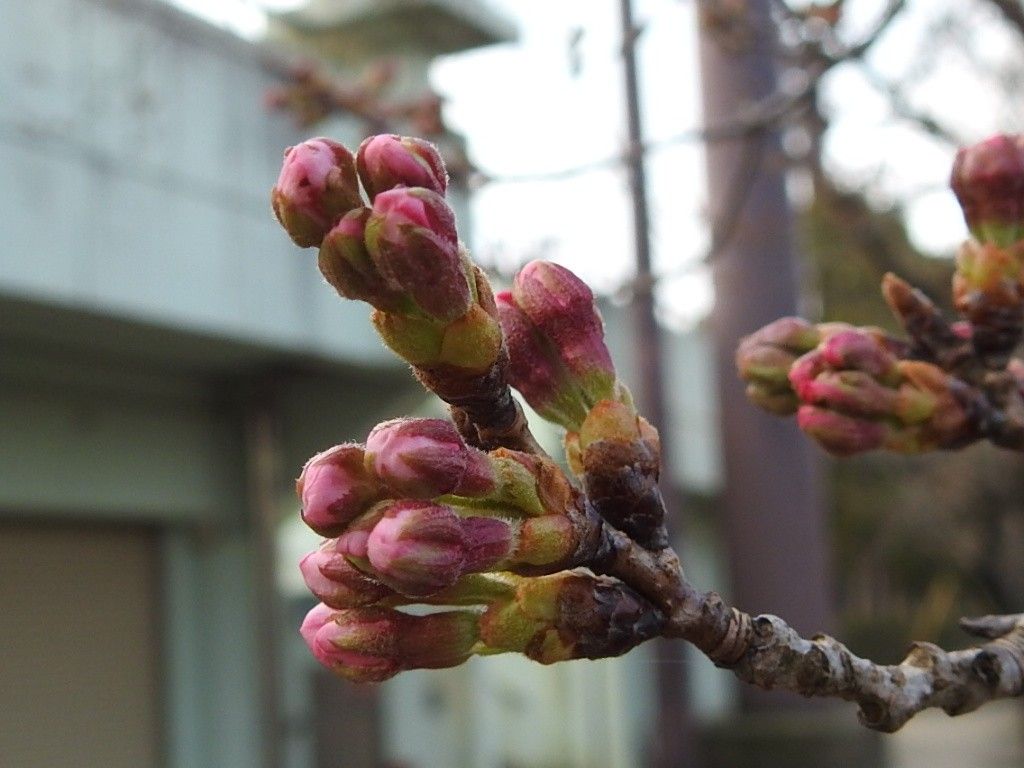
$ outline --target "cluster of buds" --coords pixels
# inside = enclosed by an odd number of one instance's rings
[[[397,601],[364,607],[335,609],[321,602],[307,614],[300,631],[315,658],[335,673],[354,682],[381,682],[407,669],[434,669],[458,666],[471,656],[515,652],[545,664],[580,658],[601,658],[622,653],[659,633],[663,623],[661,616],[631,590],[615,580],[569,571],[529,579],[504,573],[466,578],[462,586],[434,596],[430,603],[472,607],[413,616],[394,607]]]
[[[888,338],[874,330],[852,329],[831,334],[814,350],[797,359],[789,371],[789,381],[800,403],[797,418],[800,428],[834,455],[849,455],[879,448],[905,453],[917,453],[942,448],[958,447],[973,436],[974,430],[969,406],[959,394],[964,384],[930,362],[899,359],[889,347]]]
[[[364,445],[343,444],[311,458],[296,484],[306,524],[328,539],[300,563],[307,586],[323,604],[311,613],[303,632],[315,655],[330,666],[355,679],[382,679],[404,668],[446,666],[461,663],[469,652],[519,651],[546,661],[623,652],[623,634],[617,624],[638,610],[637,622],[654,627],[661,615],[627,590],[619,595],[620,609],[601,619],[601,612],[568,610],[574,602],[591,600],[597,607],[608,589],[623,590],[622,584],[566,571],[582,563],[593,546],[577,494],[562,472],[549,459],[505,449],[484,452],[466,444],[450,421],[412,418],[384,422],[371,432]],[[418,602],[442,605],[484,605],[483,617],[458,612],[433,614],[428,621],[401,613],[396,608]],[[431,637],[450,646],[446,651],[434,646]]]
[[[661,549],[667,545],[663,500],[657,486],[660,464],[660,444],[656,430],[637,413],[628,389],[617,379],[611,357],[604,340],[603,325],[590,288],[568,269],[548,262],[536,261],[527,264],[515,278],[512,289],[496,295],[500,320],[509,352],[509,381],[544,419],[564,426],[566,455],[571,470],[582,479],[587,497],[599,514],[646,548]]]
[[[839,323],[812,325],[797,318],[782,318],[742,340],[735,360],[751,401],[780,416],[796,413],[800,427],[834,454],[846,455],[876,448],[910,453],[957,447],[984,436],[1005,447],[1020,445],[1024,435],[1021,363],[1010,358],[1024,331],[1024,137],[997,136],[958,152],[950,181],[972,236],[959,251],[953,282],[953,303],[963,319],[948,323],[932,301],[891,273],[882,281],[885,299],[910,337],[909,343],[895,340],[876,329],[860,329]]]
[[[951,185],[961,206],[972,237],[959,250],[953,285],[954,307],[971,323],[973,343],[979,355],[990,365],[1004,366],[1020,339],[1024,323],[1024,179],[1024,138],[999,135],[959,151],[952,171]]]
[[[445,199],[448,173],[434,145],[420,139],[384,134],[365,139],[354,156],[344,146],[322,137],[288,148],[280,176],[271,194],[275,215],[297,245],[319,248],[319,267],[326,280],[344,297],[369,302],[375,309],[372,321],[383,339],[395,352],[418,368],[452,368],[469,373],[484,373],[496,362],[503,343],[490,288],[470,262],[457,236],[454,214]]]

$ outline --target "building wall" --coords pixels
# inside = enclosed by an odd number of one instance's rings
[[[0,615],[0,636],[16,637],[52,626],[45,645],[29,639],[18,646],[20,668],[63,683],[78,715],[102,718],[128,705],[140,726],[111,717],[89,732],[70,719],[59,736],[78,765],[185,768],[282,765],[281,754],[310,755],[308,731],[292,731],[281,708],[283,681],[274,665],[286,638],[297,643],[293,627],[276,624],[264,499],[281,514],[294,514],[293,480],[306,457],[330,444],[357,436],[418,393],[370,330],[365,308],[338,300],[313,268],[313,252],[299,252],[273,222],[268,200],[283,148],[303,138],[283,116],[270,117],[261,110],[263,90],[276,79],[262,49],[210,28],[156,0],[0,0],[5,42],[0,48],[0,207],[4,212],[0,241],[0,539],[27,558],[34,552],[22,539],[56,542],[39,579],[0,556],[0,592],[22,612]],[[0,755],[21,755],[14,765],[61,765],[33,736],[61,726],[35,719],[22,729],[18,746],[0,732]],[[51,688],[0,681],[0,709],[30,714],[63,711],[46,705]],[[257,483],[252,426],[260,414],[272,422],[273,475]],[[105,540],[140,531],[144,543],[119,555]],[[75,642],[75,632],[86,635],[67,655],[50,657],[41,651]],[[123,642],[150,633],[126,655],[100,629]],[[78,531],[79,551],[59,532]],[[59,551],[65,569],[54,571],[50,561]],[[150,568],[148,581],[137,579],[136,566]],[[81,591],[101,583],[94,601]],[[62,594],[61,579],[76,582]]]
[[[357,364],[384,363],[389,359],[370,330],[363,309],[337,300],[311,266],[313,252],[299,253],[269,215],[269,190],[276,177],[283,148],[301,139],[285,115],[268,116],[262,109],[263,92],[275,80],[265,51],[188,17],[157,0],[0,0],[5,36],[0,59],[0,164],[6,170],[0,196],[5,225],[0,232],[0,297],[108,315]]]

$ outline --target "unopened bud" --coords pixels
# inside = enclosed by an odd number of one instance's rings
[[[391,311],[409,311],[413,305],[398,286],[389,285],[379,273],[366,248],[364,239],[366,223],[370,215],[369,209],[361,207],[345,214],[324,237],[319,254],[319,267],[326,280],[345,298],[366,301],[376,308]]]
[[[399,496],[417,499],[428,499],[447,494],[467,496],[481,496],[492,492],[495,487],[494,473],[486,454],[467,445],[452,422],[440,419],[405,418],[393,420],[377,425],[368,436],[366,444],[366,465]]]
[[[533,261],[516,276],[512,291],[499,294],[496,301],[510,356],[509,378],[512,384],[543,417],[576,431],[591,407],[598,401],[615,397],[616,375],[604,338],[602,321],[595,307],[593,294],[587,286],[569,270],[549,262]]]
[[[346,557],[337,551],[334,540],[328,540],[318,549],[305,556],[300,563],[300,569],[307,587],[322,602],[336,609],[359,607],[372,604],[393,593],[390,588],[374,580],[354,567]]]
[[[604,340],[603,322],[595,306],[593,293],[587,285],[569,270],[551,262],[533,261],[525,266],[517,275],[513,284],[512,295],[516,302],[544,338],[553,345],[570,374],[576,379],[585,395],[595,402],[612,396],[615,382],[615,372],[611,357]]]
[[[812,437],[828,451],[836,456],[847,456],[883,447],[887,436],[887,429],[883,423],[845,415],[836,411],[809,405],[802,405],[797,412],[797,421],[799,428]]]
[[[1024,223],[1024,144],[1019,136],[997,135],[975,145],[960,149],[955,159],[951,176],[951,186],[962,208],[968,227],[978,242],[1009,246],[1022,238]]]
[[[315,138],[289,148],[286,152],[280,176],[272,191],[272,204],[276,217],[295,243],[302,247],[318,246],[337,219],[349,211],[362,205],[353,156],[344,146],[325,138]]]
[[[821,334],[816,326],[801,318],[789,316],[777,319],[741,340],[740,346],[770,346],[786,350],[797,355],[802,354],[816,347],[820,340]]]
[[[440,322],[449,322],[463,316],[472,304],[472,294],[465,262],[458,243],[454,215],[442,196],[429,189],[400,187],[378,194],[374,199],[373,212],[366,226],[366,246],[379,272],[390,285],[400,286],[426,315]]]
[[[821,339],[821,334],[817,327],[798,317],[784,317],[761,328],[741,341],[736,352],[736,364],[740,377],[749,384],[746,391],[749,399],[766,410],[782,415],[794,413],[799,403],[791,387],[789,378],[792,367],[799,356],[815,348]]]
[[[382,134],[366,138],[359,147],[356,157],[358,172],[371,201],[380,193],[400,186],[427,188],[443,196],[446,191],[448,178],[443,161],[434,145],[419,138],[398,136],[393,134]]]
[[[308,613],[300,632],[317,660],[340,676],[355,682],[381,682],[406,669],[435,669],[456,666],[464,662],[472,653],[479,636],[476,614],[466,611],[449,611],[423,616],[412,616],[389,608],[371,607],[334,611],[323,605],[318,605]]]
[[[428,502],[404,501],[394,503],[376,524],[370,534],[366,546],[368,560],[382,581],[405,595],[429,595],[452,585],[465,573],[483,570],[507,557],[513,548],[513,532],[509,523],[495,518],[461,518],[449,507]]]
[[[501,325],[509,352],[509,381],[544,419],[564,426],[568,429],[576,429],[586,416],[587,406],[582,394],[571,380],[559,356],[515,302],[511,291],[501,291],[495,297]]]
[[[334,447],[311,458],[304,467],[296,485],[296,491],[302,503],[302,517],[305,523],[316,532],[327,537],[336,536],[342,532],[349,523],[365,511],[381,497],[382,489],[380,483],[365,469],[363,449],[359,445],[345,444]]]
[[[885,379],[893,374],[897,360],[886,348],[881,340],[866,330],[860,329],[854,329],[847,331],[843,331],[830,336],[821,345],[820,350],[825,363],[830,367],[837,369],[854,369],[862,371],[876,378]]]

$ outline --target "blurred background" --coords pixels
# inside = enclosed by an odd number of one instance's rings
[[[731,362],[738,337],[785,313],[893,327],[876,288],[883,272],[894,269],[947,305],[951,258],[966,229],[945,182],[956,146],[1023,125],[1024,8],[1018,0],[561,0],[0,0],[0,766],[15,768],[252,767],[629,768],[633,766],[1024,766],[1024,716],[1014,701],[954,720],[930,711],[884,739],[858,727],[853,706],[748,691],[690,649],[645,645],[622,659],[542,667],[517,658],[494,657],[445,672],[408,672],[378,687],[349,686],[315,665],[295,631],[311,601],[295,564],[317,539],[300,525],[292,484],[306,457],[395,415],[441,413],[374,337],[364,306],[341,302],[272,220],[268,199],[284,148],[310,135],[330,135],[354,148],[366,134],[389,131],[429,136],[446,153],[461,233],[498,283],[531,258],[551,258],[581,273],[598,291],[618,366],[665,437],[672,526],[690,579],[753,613],[778,612],[806,634],[826,630],[877,661],[898,662],[912,638],[960,647],[959,615],[1019,611],[1024,603],[1024,479],[1019,458],[982,447],[938,457],[828,460],[793,428],[746,405]],[[554,451],[560,436],[537,425]]]

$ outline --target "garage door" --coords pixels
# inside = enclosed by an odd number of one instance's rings
[[[158,612],[157,553],[153,532],[144,529],[0,523],[0,764],[7,768],[141,768],[160,765],[159,656],[160,617]]]

